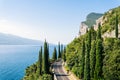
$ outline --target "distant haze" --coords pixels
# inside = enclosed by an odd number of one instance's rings
[[[0,0],[0,32],[10,34],[21,36],[27,38],[44,41],[46,39],[48,42],[57,44],[60,40],[60,42],[66,44],[73,40],[78,34],[80,23],[85,20],[86,16],[87,15],[92,12],[101,13],[103,13],[107,11],[112,8],[116,7],[120,5],[120,0],[109,0],[111,1],[105,0],[89,0],[91,1],[85,0],[75,0],[77,1],[71,0]]]

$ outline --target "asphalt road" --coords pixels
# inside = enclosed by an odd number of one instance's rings
[[[55,62],[53,66],[54,72],[56,75],[57,80],[70,80],[68,77],[68,76],[64,71],[62,67],[62,62],[60,60],[59,62]]]

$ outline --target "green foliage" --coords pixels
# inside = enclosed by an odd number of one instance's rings
[[[52,59],[54,60],[57,60],[57,51],[55,47],[54,50]]]
[[[81,64],[80,69],[81,67],[80,74],[80,78],[83,78],[84,76],[84,71],[85,59],[85,43],[83,39],[83,41],[81,51],[81,57],[82,55],[81,60]]]
[[[103,49],[102,40],[100,39],[99,38],[96,42],[96,59],[95,72],[94,77],[95,79],[99,79],[103,77],[102,76],[103,71],[102,73],[103,61]]]
[[[65,63],[66,61],[66,49],[65,46],[63,52],[62,57]]]
[[[90,58],[90,76],[92,80],[94,77],[95,66],[96,62],[95,63],[96,59],[96,44],[95,40],[93,40],[91,45]]]
[[[85,63],[84,67],[85,65],[84,72],[84,80],[90,80],[90,56],[89,55],[90,47],[88,42],[86,42],[86,50],[85,59]]]
[[[58,58],[61,58],[61,52],[60,45],[60,41],[58,44]]]
[[[44,45],[44,73],[49,74],[49,54],[48,50],[49,48],[47,42],[45,40]]]
[[[44,58],[42,58],[42,46],[39,52],[39,54],[38,61],[34,64],[26,68],[25,75],[23,78],[23,80],[52,80],[53,77],[49,70],[49,47],[46,41],[44,43]],[[46,73],[48,74],[45,74]]]
[[[48,74],[44,74],[42,77],[42,80],[52,80],[52,76]]]
[[[104,44],[105,51],[105,55],[103,69],[103,73],[105,80],[120,80],[120,64],[119,66],[120,62],[120,40],[119,39],[111,38],[106,38]]]
[[[118,22],[119,25],[120,23],[120,7],[119,7],[112,9],[104,14],[103,17],[103,22],[101,31],[103,35],[105,32],[110,32],[116,28],[116,13],[117,15],[117,19],[119,19]],[[116,33],[115,32],[115,34],[116,34]]]
[[[42,45],[41,48],[39,52],[38,62],[37,69],[38,76],[41,75],[42,75]]]
[[[115,28],[115,33],[117,39],[119,34],[118,31],[118,17],[116,13],[116,17]]]

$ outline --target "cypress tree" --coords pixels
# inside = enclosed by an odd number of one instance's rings
[[[60,54],[61,52],[61,57],[62,59],[63,51],[63,44],[61,44],[61,49]]]
[[[116,38],[118,38],[118,34],[119,36],[118,31],[118,17],[116,13],[116,17],[115,26],[115,34]]]
[[[54,50],[52,59],[54,60],[57,60],[57,51],[55,47]]]
[[[81,52],[82,50],[81,54],[82,56],[81,63],[82,61],[81,66],[81,70],[80,75],[82,79],[84,76],[84,71],[85,59],[85,43],[83,39],[82,47]]]
[[[36,78],[38,78],[41,74],[42,76],[42,45],[39,52],[37,67]]]
[[[101,39],[101,24],[99,22],[98,26],[97,37],[97,39]]]
[[[61,58],[61,54],[60,47],[60,41],[58,44],[58,58]]]
[[[64,46],[63,57],[64,62],[66,62],[66,48]]]
[[[89,52],[89,45],[87,40],[86,45],[86,49],[85,60],[84,73],[84,80],[90,80],[90,65]]]
[[[47,43],[45,39],[44,46],[44,73],[48,74],[49,72],[49,59],[48,48],[49,50]]]
[[[95,40],[93,40],[91,45],[90,58],[90,76],[92,80],[94,77],[95,66],[96,58],[96,47]]]
[[[91,30],[89,30],[87,36],[88,40],[86,42],[86,51],[85,58],[85,62],[84,75],[84,79],[86,80],[90,80],[90,56],[91,42]]]
[[[42,45],[39,53],[39,63],[40,65],[39,64],[40,73],[38,74],[42,75]]]
[[[102,72],[103,60],[102,56],[103,52],[102,40],[100,39],[98,39],[96,45],[96,63],[95,68],[94,79],[96,80],[100,80],[98,79],[102,78]]]

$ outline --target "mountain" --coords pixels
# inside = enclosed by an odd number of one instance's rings
[[[82,34],[85,30],[86,31],[85,33],[76,38],[67,45],[66,54],[66,60],[67,68],[72,71],[75,75],[81,79],[81,80],[86,78],[86,76],[87,76],[91,78],[88,80],[120,80],[120,7],[116,7],[118,8],[111,9],[108,11],[102,16],[98,19],[96,20],[96,24],[92,27],[88,29],[87,25],[84,23],[82,23],[82,27],[81,32]],[[118,26],[118,38],[116,38],[115,33],[115,29],[117,24]],[[98,36],[100,36],[100,31],[101,33],[102,39],[99,39]],[[98,25],[100,22],[101,26],[98,30]],[[96,73],[98,73],[99,71],[100,74],[97,78]],[[99,60],[101,62],[96,62]],[[97,65],[100,64],[101,64],[102,62],[102,65]],[[99,69],[96,68],[100,67],[99,68]],[[100,69],[101,66],[101,71]],[[88,76],[89,75],[91,76]]]
[[[86,19],[87,20],[82,22],[84,23],[89,27],[93,26],[96,22],[96,20],[102,16],[104,15],[100,13],[96,13],[92,12],[93,13],[88,14],[86,18]]]
[[[41,41],[35,40],[24,38],[17,36],[9,34],[6,34],[0,33],[0,45],[42,45],[44,43]]]
[[[79,34],[80,35],[78,36],[83,35],[87,32],[88,28],[89,28],[95,25],[96,24],[96,20],[103,16],[104,15],[100,13],[96,13],[92,12],[93,13],[88,14],[86,18],[86,21],[81,22],[80,27]]]

